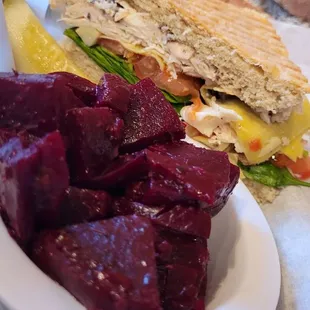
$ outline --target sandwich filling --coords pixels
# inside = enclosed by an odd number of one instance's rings
[[[176,107],[187,124],[187,134],[193,138],[205,144],[212,149],[237,153],[243,164],[250,165],[256,165],[267,161],[276,154],[282,154],[294,162],[302,158],[305,154],[301,136],[309,129],[310,105],[306,99],[299,109],[284,111],[286,120],[278,123],[271,121],[283,120],[283,115],[271,117],[268,112],[259,113],[248,107],[240,100],[230,94],[226,95],[221,94],[222,89],[213,81],[217,80],[212,74],[212,70],[198,59],[196,49],[181,42],[170,30],[168,26],[159,23],[152,19],[149,13],[139,12],[129,5],[126,1],[110,0],[66,0],[65,12],[62,20],[73,28],[66,30],[65,34],[75,42],[105,71],[119,74],[130,83],[136,83],[139,79],[150,78],[163,92],[166,98]],[[191,31],[191,27],[183,31],[183,37]]]

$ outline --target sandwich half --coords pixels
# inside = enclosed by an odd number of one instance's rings
[[[302,136],[310,127],[310,105],[305,95],[310,92],[310,87],[299,67],[289,60],[288,52],[265,14],[250,8],[243,8],[221,0],[55,0],[51,4],[54,8],[62,10],[62,20],[69,26],[65,33],[72,41],[64,46],[72,52],[73,56],[99,79],[103,71],[119,74],[130,83],[136,83],[139,79],[151,78],[162,91],[164,95],[179,111],[181,116],[187,124],[188,135],[213,149],[229,152],[234,160],[239,163],[246,177],[272,187],[279,187],[287,185],[309,185],[299,179],[310,177],[310,162],[304,148]],[[295,163],[305,166],[309,162],[309,171],[299,171],[293,176]]]

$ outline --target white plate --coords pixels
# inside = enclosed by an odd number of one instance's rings
[[[239,183],[227,205],[220,214],[213,219],[212,236],[209,244],[211,255],[211,261],[208,271],[208,310],[272,310],[276,309],[280,288],[280,271],[278,255],[274,240],[268,224],[256,202],[243,183]],[[80,310],[84,309],[67,291],[54,282],[37,268],[26,256],[9,236],[1,220],[0,221],[0,298],[11,308],[15,310]]]
[[[280,268],[277,250],[270,228],[260,208],[243,183],[239,183],[227,205],[221,213],[213,219],[212,235],[209,244],[211,255],[211,261],[208,271],[208,303],[207,310],[275,310],[278,301],[280,289]],[[0,297],[11,309],[18,310],[80,310],[84,309],[68,292],[45,275],[30,261],[9,236],[0,218]],[[59,35],[54,25],[50,24],[48,28],[55,36]]]

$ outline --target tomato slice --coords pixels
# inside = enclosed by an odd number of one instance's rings
[[[156,59],[150,56],[143,56],[145,57],[140,57],[136,60],[133,60],[135,72],[139,79],[147,78],[151,78],[154,83],[161,89],[165,90],[176,96],[184,96],[191,95],[195,97],[199,96],[199,91],[201,84],[199,79],[182,74],[178,74],[177,78],[173,78],[167,71],[161,71],[160,67]]]
[[[306,157],[298,159],[297,160],[296,162],[293,161],[286,156],[282,154],[278,154],[273,162],[274,165],[281,168],[286,167],[297,177],[302,180],[306,180],[310,178],[310,157]]]
[[[111,52],[115,54],[115,55],[122,56],[125,54],[126,50],[123,46],[122,44],[117,41],[109,39],[101,38],[100,38],[97,43],[101,46],[106,48],[107,49]]]
[[[294,161],[293,161],[287,157],[288,156],[282,154],[278,154],[274,160],[273,161],[273,165],[274,165],[280,168],[288,167],[293,164],[294,164]]]

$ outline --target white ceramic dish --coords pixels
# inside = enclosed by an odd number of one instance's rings
[[[211,255],[211,262],[209,266],[208,303],[207,310],[275,310],[279,296],[280,286],[280,271],[278,255],[274,240],[268,224],[259,207],[243,183],[239,183],[227,205],[219,215],[215,217],[213,221],[212,236],[209,243]],[[69,293],[41,272],[26,256],[9,236],[1,220],[0,221],[0,297],[10,309],[19,310],[80,310],[84,309]]]
[[[208,303],[207,310],[276,310],[280,289],[280,268],[277,250],[270,228],[260,208],[243,183],[239,183],[227,205],[221,213],[213,219],[212,236],[209,243],[211,255],[211,261],[208,272]],[[10,309],[17,310],[83,310],[84,308],[65,290],[40,271],[26,256],[9,236],[3,223],[0,218],[0,298]],[[51,23],[48,28],[51,32],[58,29]],[[59,34],[59,28],[55,33]]]

